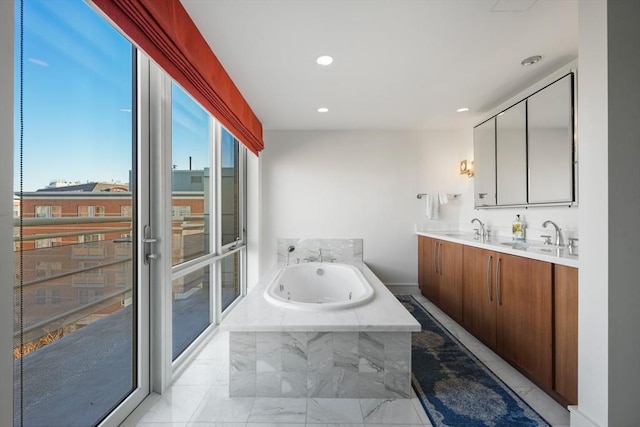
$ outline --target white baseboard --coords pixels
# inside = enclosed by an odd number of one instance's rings
[[[420,294],[419,288],[417,284],[407,283],[385,283],[385,285],[389,290],[391,292],[395,295],[403,295]]]
[[[587,416],[579,410],[579,406],[575,405],[570,405],[568,408],[570,412],[570,427],[601,427],[593,421]]]

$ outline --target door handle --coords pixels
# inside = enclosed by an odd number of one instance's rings
[[[438,261],[437,263],[438,257],[438,242],[434,242],[433,262],[433,263],[436,276],[438,273]]]
[[[149,225],[145,225],[143,232],[144,238],[143,236],[142,242],[144,246],[143,251],[144,249],[144,264],[148,265],[151,260],[159,259],[159,254],[152,252],[152,245],[158,242],[158,239],[150,237],[151,229]]]
[[[491,285],[491,268],[492,260],[493,256],[489,256],[487,261],[486,274],[486,281],[487,285],[488,299],[491,303],[492,300]]]
[[[501,292],[500,276],[500,272],[501,258],[499,257],[497,258],[496,277],[496,287],[497,299],[498,305],[502,305]]]

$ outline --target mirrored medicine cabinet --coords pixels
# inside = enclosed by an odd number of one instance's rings
[[[480,124],[474,128],[474,163],[475,171],[474,196],[476,208],[547,205],[575,205],[575,152],[574,129],[574,73],[571,72]]]

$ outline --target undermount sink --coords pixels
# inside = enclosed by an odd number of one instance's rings
[[[524,242],[501,242],[501,244],[507,246],[511,247],[515,249],[533,249],[538,250],[542,252],[556,253],[563,248],[556,245],[551,244]]]
[[[530,244],[525,242],[501,242],[502,245],[509,246],[513,248],[525,249],[526,248],[534,246]]]

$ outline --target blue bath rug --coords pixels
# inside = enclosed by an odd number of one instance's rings
[[[494,374],[454,337],[411,296],[398,296],[398,298],[422,326],[422,331],[412,335],[412,384],[433,426],[438,427],[483,427],[550,426],[547,422]]]

